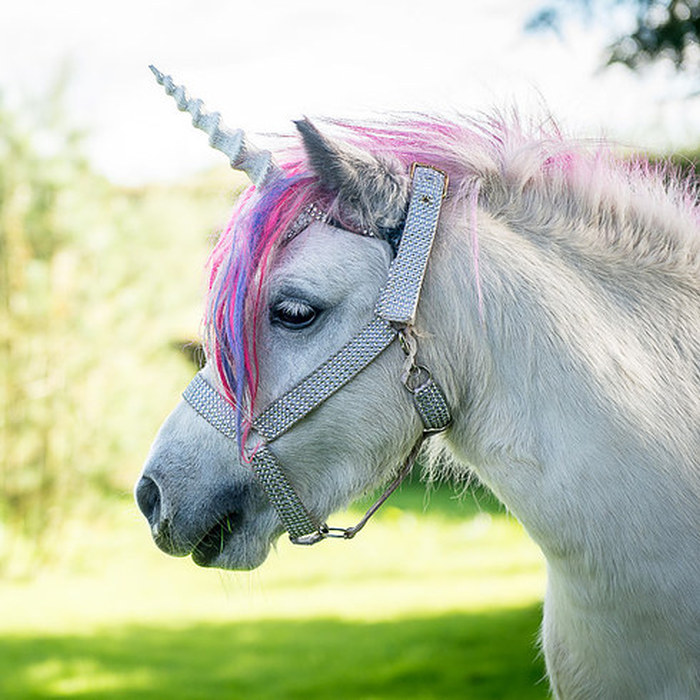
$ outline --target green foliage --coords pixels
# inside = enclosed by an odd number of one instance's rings
[[[636,26],[632,31],[617,38],[608,49],[608,63],[622,63],[634,69],[661,58],[670,59],[678,69],[696,70],[700,64],[700,2],[696,0],[555,0],[546,4],[530,18],[527,28],[531,30],[552,29],[559,30],[564,16],[568,13],[577,13],[589,21],[594,20],[605,22],[611,9],[618,6],[627,6],[635,16]]]
[[[65,363],[55,359],[72,350],[66,330],[75,291],[73,273],[81,261],[72,245],[73,234],[65,213],[72,205],[70,184],[77,190],[85,185],[85,167],[74,152],[76,133],[57,128],[49,129],[42,123],[23,124],[13,115],[4,110],[0,114],[0,254],[0,457],[0,481],[3,496],[0,518],[33,537],[47,529],[55,501],[70,485],[59,464],[69,460],[72,447],[66,440],[64,425],[74,414],[71,397],[61,391],[73,373],[72,359]],[[42,141],[54,152],[42,155],[35,144]]]
[[[678,175],[681,179],[687,179],[691,181],[697,182],[698,173],[700,168],[700,150],[686,150],[671,155],[669,159],[671,163],[677,171]]]
[[[698,55],[698,46],[700,38],[700,4],[695,0],[638,0],[637,13],[637,26],[631,34],[617,40],[611,47],[610,62],[620,62],[632,68],[636,68],[662,57],[670,59],[677,68],[696,69],[700,63]]]
[[[117,189],[90,172],[80,153],[81,136],[62,122],[59,90],[42,105],[17,115],[0,106],[0,570],[25,571],[38,563],[61,538],[60,526],[68,513],[90,514],[100,506],[91,494],[129,491],[156,428],[190,371],[169,345],[170,338],[197,335],[201,272],[208,250],[208,239],[226,217],[232,194],[222,195],[222,182],[206,191],[204,185]]]

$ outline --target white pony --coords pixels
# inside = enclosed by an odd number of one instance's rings
[[[303,149],[288,149],[276,167],[267,154],[246,147],[232,163],[256,173],[257,185],[245,194],[213,255],[206,325],[208,361],[202,376],[230,403],[239,441],[226,437],[183,400],[161,428],[137,487],[137,499],[159,547],[174,555],[191,555],[198,564],[233,569],[258,567],[285,528],[248,461],[260,440],[253,415],[291,389],[348,342],[370,321],[390,268],[411,194],[410,163],[423,162],[450,174],[414,324],[419,358],[440,384],[452,413],[451,427],[428,440],[431,471],[463,482],[474,471],[518,518],[545,554],[549,571],[541,639],[554,695],[566,699],[687,699],[700,697],[700,215],[689,187],[668,182],[645,163],[619,162],[605,147],[566,142],[555,129],[528,131],[514,118],[459,122],[410,118],[387,126],[328,123],[325,136],[307,120],[297,123]],[[391,477],[421,438],[421,420],[399,379],[405,355],[393,342],[360,372],[274,442],[274,451],[294,492],[316,522]]]

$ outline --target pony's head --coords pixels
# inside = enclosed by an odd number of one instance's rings
[[[197,564],[227,568],[254,568],[264,560],[271,544],[285,529],[249,463],[259,446],[254,422],[261,409],[285,394],[346,344],[373,319],[380,289],[385,285],[405,216],[409,193],[410,149],[397,150],[393,135],[346,125],[344,140],[323,135],[308,119],[296,123],[299,141],[277,165],[267,163],[264,177],[241,196],[230,223],[212,253],[204,329],[207,363],[201,374],[229,403],[237,440],[221,434],[184,400],[161,426],[135,493],[158,547],[173,555],[191,555]],[[398,343],[393,343],[360,373],[274,443],[274,453],[285,468],[286,477],[313,519],[318,522],[356,497],[387,480],[415,446],[422,433],[421,421],[399,379],[406,358]]]

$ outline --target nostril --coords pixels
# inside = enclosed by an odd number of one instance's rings
[[[154,480],[144,475],[140,480],[137,486],[135,495],[137,503],[141,511],[147,519],[153,529],[160,519],[161,501],[160,489]]]

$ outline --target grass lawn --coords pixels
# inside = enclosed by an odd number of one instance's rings
[[[156,550],[136,509],[128,502],[106,506],[101,517],[66,530],[60,563],[30,581],[0,582],[0,698],[155,698],[338,699],[442,698],[546,699],[543,667],[535,646],[545,576],[542,557],[514,520],[501,513],[486,495],[457,502],[446,488],[435,491],[425,508],[422,486],[406,485],[356,540],[325,542],[313,548],[300,548],[283,541],[260,570],[243,574],[199,569],[188,560],[170,559]],[[349,524],[358,512],[336,515],[331,522]]]

